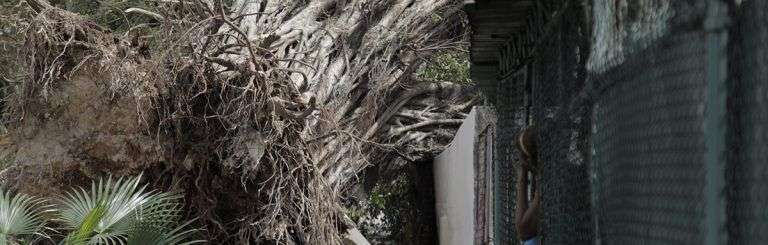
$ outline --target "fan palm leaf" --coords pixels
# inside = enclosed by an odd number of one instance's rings
[[[45,223],[44,216],[48,213],[53,211],[50,205],[46,205],[43,199],[36,198],[25,194],[18,194],[14,195],[9,191],[0,190],[0,245],[8,244],[10,242],[17,242],[30,237],[35,234],[39,234]]]
[[[174,193],[146,191],[146,185],[139,185],[141,176],[131,178],[103,179],[93,183],[89,192],[82,188],[67,193],[63,199],[60,218],[65,227],[72,231],[65,240],[65,244],[165,244],[161,242],[155,243],[148,243],[145,241],[162,241],[179,238],[182,242],[197,230],[176,230],[175,226],[181,217],[182,206],[180,201],[181,195]],[[161,237],[157,240],[152,237],[141,237],[150,235]],[[151,235],[152,231],[159,235]]]
[[[162,229],[157,229],[151,225],[140,226],[129,236],[127,244],[143,244],[166,245],[186,245],[191,244],[204,243],[204,240],[191,240],[190,238],[196,234],[200,229],[189,228],[189,225],[194,221],[189,221],[171,230],[166,231],[162,231]]]

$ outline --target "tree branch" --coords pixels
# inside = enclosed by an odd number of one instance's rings
[[[124,12],[127,13],[133,13],[145,15],[153,18],[159,21],[164,21],[165,18],[161,15],[157,13],[152,12],[144,9],[138,8],[133,7],[133,8],[126,9]]]
[[[460,125],[463,121],[463,119],[438,119],[432,120],[424,121],[410,125],[393,129],[391,135],[392,137],[397,136],[405,132],[423,127],[435,125]]]
[[[43,11],[48,9],[53,8],[47,0],[27,0],[27,2],[30,6],[35,12],[39,13]]]

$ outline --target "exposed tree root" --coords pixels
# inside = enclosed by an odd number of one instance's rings
[[[144,52],[148,42],[139,34],[116,35],[73,13],[53,7],[41,0],[28,1],[38,13],[27,30],[25,65],[31,72],[12,95],[8,109],[16,159],[13,167],[1,174],[0,179],[29,192],[54,194],[58,189],[104,173],[129,174],[145,171],[154,185],[185,191],[191,216],[199,217],[212,240],[242,243],[335,244],[351,224],[345,220],[340,200],[347,196],[362,170],[371,166],[396,172],[399,164],[426,159],[442,149],[474,100],[466,96],[466,87],[453,83],[415,80],[411,75],[423,58],[436,50],[452,47],[461,33],[458,1],[369,1],[345,0],[307,1],[236,1],[231,7],[203,0],[187,2],[184,16],[133,9],[129,12],[145,14],[162,21],[159,32],[152,34],[154,52]]]

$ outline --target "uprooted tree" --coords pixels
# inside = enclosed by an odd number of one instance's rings
[[[317,244],[338,243],[346,229],[354,225],[344,216],[342,201],[358,183],[363,169],[374,168],[379,176],[385,176],[412,162],[428,159],[445,146],[476,99],[468,95],[468,85],[415,75],[427,57],[445,50],[461,48],[463,26],[459,0],[238,0],[231,2],[204,0],[159,0],[150,8],[117,9],[118,15],[139,15],[148,21],[131,25],[118,32],[43,0],[26,0],[33,11],[19,29],[25,33],[17,50],[19,80],[8,79],[5,113],[9,144],[3,146],[13,155],[10,166],[0,174],[3,183],[32,194],[49,195],[107,173],[120,175],[144,172],[154,186],[183,190],[189,213],[205,225],[209,239],[242,243],[270,241]]]

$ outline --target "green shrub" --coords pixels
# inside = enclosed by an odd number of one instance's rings
[[[465,84],[471,83],[469,71],[470,68],[469,55],[467,51],[448,50],[436,54],[428,59],[416,72],[416,77],[420,79],[435,81],[444,81]]]

